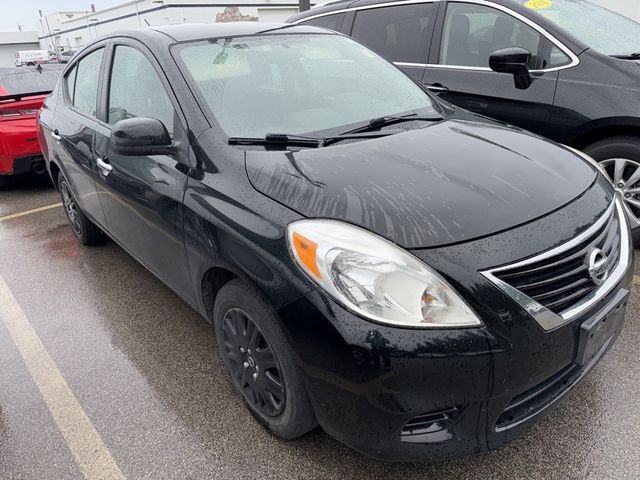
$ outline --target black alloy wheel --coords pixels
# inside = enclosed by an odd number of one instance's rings
[[[314,412],[306,390],[305,382],[295,354],[281,327],[281,319],[263,294],[247,282],[235,278],[223,285],[216,295],[213,310],[213,323],[219,352],[228,371],[234,388],[241,396],[247,408],[256,420],[274,435],[286,439],[296,438],[306,433],[317,425]]]
[[[93,245],[100,242],[104,239],[104,234],[101,229],[96,226],[83,212],[78,205],[73,194],[70,185],[61,172],[58,177],[58,187],[62,200],[64,210],[74,235],[82,245]]]
[[[225,349],[224,353],[231,366],[231,373],[243,393],[246,400],[251,406],[263,414],[272,417],[279,415],[284,410],[286,399],[285,388],[280,369],[272,348],[261,330],[251,318],[248,313],[239,308],[230,308],[225,314],[223,321],[223,339]]]
[[[72,195],[69,189],[69,187],[66,181],[63,181],[60,186],[60,192],[63,202],[63,206],[74,234],[77,238],[81,238],[83,232],[78,208]]]

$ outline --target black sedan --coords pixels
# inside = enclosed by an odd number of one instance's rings
[[[347,34],[376,51],[446,100],[468,110],[521,127],[585,152],[603,164],[616,189],[622,193],[625,207],[636,241],[640,243],[640,24],[586,0],[341,0],[325,3],[291,18],[293,23],[326,27]]]
[[[499,447],[537,421],[593,368],[621,332],[632,274],[632,245],[622,199],[592,159],[512,127],[482,118],[438,100],[381,57],[349,38],[316,27],[246,24],[164,26],[119,34],[92,43],[73,58],[40,115],[41,140],[50,173],[61,194],[73,233],[83,245],[97,243],[106,233],[214,324],[219,349],[234,385],[254,417],[274,434],[289,440],[319,425],[332,436],[367,455],[386,460],[421,460],[471,454]]]

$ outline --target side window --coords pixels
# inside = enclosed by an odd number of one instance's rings
[[[508,14],[499,10],[481,5],[462,3],[450,3],[447,9],[440,53],[440,64],[446,65],[480,67],[488,67],[490,54],[498,50],[511,47],[521,47],[529,51],[532,55],[529,67],[534,70],[537,65],[538,53],[542,38],[539,32]]]
[[[112,125],[123,119],[135,117],[145,117],[160,120],[172,135],[174,130],[174,109],[157,72],[147,57],[140,51],[132,47],[120,45],[116,47],[112,66],[108,105],[108,123]]]
[[[301,22],[301,24],[310,25],[321,27],[336,31],[340,31],[345,16],[344,12],[340,14],[327,15],[311,19],[310,21]]]
[[[431,21],[434,14],[434,7],[432,3],[421,3],[371,9],[365,9],[357,11],[352,29],[351,36],[391,61],[413,63],[425,63],[427,58],[428,44]]]
[[[65,83],[67,95],[71,102],[73,102],[75,87],[77,69],[75,65],[65,76]]]
[[[72,74],[75,72],[75,82],[73,88],[69,92],[72,104],[78,109],[91,115],[96,115],[97,101],[98,83],[101,67],[102,60],[104,53],[104,47],[87,55],[80,60],[73,69]]]
[[[556,45],[552,45],[549,51],[548,57],[545,60],[544,64],[544,68],[554,68],[563,66],[571,63],[571,58],[566,54],[558,47]]]

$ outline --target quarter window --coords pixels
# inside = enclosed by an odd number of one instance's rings
[[[174,109],[159,76],[148,58],[140,51],[132,47],[120,45],[115,48],[109,91],[108,114],[108,123],[112,125],[123,119],[137,117],[153,118],[161,121],[172,135],[174,127]]]
[[[104,47],[89,54],[81,59],[73,69],[67,79],[68,92],[70,96],[71,103],[78,109],[86,113],[95,116],[96,116],[98,84],[102,60],[104,53]]]
[[[315,18],[301,23],[307,25],[311,25],[319,27],[323,27],[332,30],[336,31],[340,31],[345,15],[344,13],[338,14],[327,15]]]
[[[490,55],[497,50],[513,47],[521,47],[531,52],[532,56],[528,67],[532,69],[537,68],[538,53],[542,40],[541,34],[528,25],[506,13],[499,10],[481,5],[464,3],[449,3],[447,10],[440,54],[440,64],[457,66],[488,67]]]
[[[427,55],[428,34],[431,30],[434,8],[432,3],[421,3],[371,9],[365,9],[357,11],[354,22],[351,36],[386,58],[390,61],[412,63],[425,63]]]
[[[552,45],[549,51],[549,59],[545,61],[544,68],[554,68],[563,66],[571,63],[571,59],[561,49],[555,45]]]

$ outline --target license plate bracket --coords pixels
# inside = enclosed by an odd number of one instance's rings
[[[609,304],[614,306],[611,308],[604,308],[596,315],[581,324],[580,331],[578,350],[576,361],[579,365],[586,366],[591,362],[619,330],[624,322],[625,313],[630,291],[625,290],[621,290]]]

